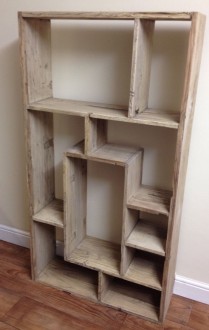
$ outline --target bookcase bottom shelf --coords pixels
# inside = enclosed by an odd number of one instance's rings
[[[75,265],[64,262],[61,258],[57,257],[51,261],[45,268],[38,277],[37,281],[56,288],[65,291],[72,293],[76,295],[85,297],[91,300],[97,301],[98,274],[98,273],[92,270]]]
[[[160,293],[156,291],[136,285],[136,284],[131,283],[118,279],[113,279],[110,283],[106,293],[102,299],[102,302],[112,307],[115,307],[130,313],[136,314],[144,318],[152,320],[158,322],[159,318]]]

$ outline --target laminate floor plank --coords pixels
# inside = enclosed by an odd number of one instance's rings
[[[0,330],[16,330],[17,328],[11,326],[6,324],[6,323],[0,321]]]
[[[185,325],[188,323],[189,319],[192,309],[192,301],[186,298],[177,296],[174,295],[171,301],[170,306],[168,310],[167,316],[166,318],[171,321],[181,323],[179,324]]]
[[[189,323],[188,321],[188,326],[195,330],[208,330],[209,328],[209,313],[202,312],[196,311],[198,310],[193,309],[190,316]]]
[[[2,288],[0,288],[0,318],[2,318],[16,303],[20,300],[20,296],[11,293],[7,290]]]

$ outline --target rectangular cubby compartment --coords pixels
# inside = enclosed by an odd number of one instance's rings
[[[28,148],[28,152],[30,159],[30,170],[29,187],[32,198],[31,199],[31,212],[33,220],[52,225],[58,227],[63,228],[63,221],[64,217],[63,208],[63,200],[55,197],[55,161],[54,159],[55,155],[54,144],[55,140],[54,131],[54,125],[53,114],[41,111],[34,111],[28,110],[27,113],[29,132],[28,141],[29,145]],[[83,138],[84,136],[84,121],[83,123]],[[84,152],[84,149],[79,151]]]
[[[144,318],[149,319],[153,321],[158,321],[159,319],[160,298],[161,296],[160,292],[132,283],[128,281],[117,278],[101,273],[100,272],[99,281],[99,299],[104,303],[110,306],[112,306],[128,312],[142,316]]]
[[[26,105],[29,109],[34,110],[84,116],[92,116],[97,118],[140,123],[148,125],[167,127],[177,129],[179,122],[179,115],[175,113],[170,113],[165,111],[149,109],[148,103],[152,50],[152,42],[154,30],[155,19],[138,18],[132,19],[133,25],[132,57],[130,86],[127,91],[127,96],[129,93],[129,100],[126,106],[114,104],[105,104],[101,103],[80,101],[55,98],[53,94],[51,28],[52,19],[40,19],[40,17],[35,18],[24,16],[24,18],[20,15],[19,21],[20,25],[20,32],[23,37],[21,47],[24,63],[25,73],[24,77],[26,89],[25,97]]]
[[[75,294],[80,296],[84,296],[92,300],[97,300],[98,280],[98,272],[65,262],[61,257],[56,257],[56,242],[55,227],[51,225],[34,221],[32,224],[32,231],[33,235],[32,242],[34,261],[33,275],[36,280],[40,282]]]

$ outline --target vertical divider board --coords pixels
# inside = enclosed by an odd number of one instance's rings
[[[101,303],[102,302],[105,295],[107,291],[110,284],[110,281],[107,275],[100,271],[98,274],[99,274],[98,289],[98,299]]]
[[[87,184],[87,161],[84,159],[69,157],[65,157],[64,162],[64,208],[65,212],[64,219],[64,239],[65,259],[68,260],[70,256],[73,251],[86,236],[86,222]]]
[[[121,249],[121,273],[123,276],[126,272],[133,258],[133,250],[128,249],[125,245],[126,240],[130,233],[132,231],[138,220],[138,211],[134,210],[129,210],[127,207],[127,202],[130,197],[138,190],[141,184],[142,177],[143,157],[143,149],[141,152],[137,153],[129,162],[125,167],[125,178],[124,191],[123,214],[122,242]]]
[[[155,21],[151,20],[135,19],[134,27],[133,46],[131,77],[130,93],[129,102],[129,106],[128,117],[134,117],[138,113],[143,112],[148,106],[149,87],[150,81],[151,62],[152,52],[152,43],[154,28]]]
[[[173,196],[171,200],[171,204],[169,216],[167,241],[166,250],[166,256],[164,269],[163,282],[162,296],[160,312],[160,320],[163,321],[166,315],[172,294],[175,274],[175,269],[179,236],[180,224],[185,183],[189,151],[189,146],[191,134],[194,111],[196,96],[199,71],[201,59],[201,54],[203,43],[205,20],[205,16],[198,13],[193,13],[190,32],[185,77],[184,88],[181,106],[181,115],[177,138],[174,173],[173,176]]]
[[[95,151],[107,142],[107,121],[98,119],[90,118],[88,115],[85,119],[85,154],[88,155]]]

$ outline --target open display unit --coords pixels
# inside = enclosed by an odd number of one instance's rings
[[[19,12],[19,20],[25,125],[27,152],[27,167],[31,220],[31,263],[33,279],[46,284],[140,316],[156,322],[162,322],[166,315],[173,289],[178,239],[191,132],[203,38],[205,18],[202,14],[194,13],[79,12]],[[51,20],[96,20],[133,21],[132,63],[130,77],[131,76],[128,107],[90,102],[53,98],[51,59]],[[184,82],[180,110],[174,113],[162,110],[148,109],[148,101],[152,55],[152,44],[156,21],[171,21],[174,25],[181,21],[190,21],[190,26]],[[138,125],[153,126],[175,130],[177,135],[172,189],[168,190],[142,184],[144,148],[111,143],[108,141],[107,126],[110,121],[133,123]],[[122,168],[124,181],[121,238],[120,245],[115,243],[87,235],[86,225],[87,213],[87,183],[88,173],[87,169],[89,162],[99,162]],[[63,161],[64,170],[63,178],[64,200],[55,198],[55,183],[53,114],[82,117],[84,128],[84,139],[64,152]],[[64,260],[56,255],[56,226],[64,230]],[[148,215],[155,214],[154,218]]]

